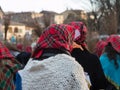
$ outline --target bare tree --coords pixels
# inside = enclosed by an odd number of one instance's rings
[[[51,15],[48,14],[44,14],[43,17],[43,22],[46,28],[47,27],[51,24]]]
[[[118,22],[118,26],[120,26],[120,0],[115,0],[115,7],[117,18]]]
[[[120,1],[118,0],[89,0],[91,1],[91,5],[95,5],[98,9],[99,10],[94,10],[93,8],[93,12],[96,14],[92,14],[95,16],[96,24],[96,28],[99,32],[100,34],[104,34],[102,33],[106,34],[110,34],[117,33],[117,29],[119,24],[118,24],[120,20],[118,18],[120,18],[120,14],[119,16],[120,12],[119,14],[120,11],[118,7],[120,6]],[[116,17],[117,16],[117,19]]]
[[[42,33],[43,31],[43,29],[39,23],[39,22],[35,17],[34,22],[34,28],[33,33],[34,31],[35,35],[39,37]]]
[[[7,32],[9,28],[10,22],[10,15],[5,15],[4,20],[4,24],[5,36],[5,42],[7,39]]]

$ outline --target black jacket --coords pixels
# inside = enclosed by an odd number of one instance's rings
[[[91,53],[87,50],[85,49],[83,52],[81,49],[77,48],[75,50],[74,48],[71,54],[74,58],[75,56],[75,58],[84,69],[85,73],[86,71],[90,77],[91,83],[92,85],[90,90],[95,90],[104,89],[110,84],[105,77],[105,76],[102,69],[99,59],[97,56]]]

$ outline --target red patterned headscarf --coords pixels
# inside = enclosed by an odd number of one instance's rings
[[[114,35],[110,35],[108,39],[107,40],[106,39],[107,43],[111,43],[113,48],[119,53],[120,53],[120,36]]]
[[[26,46],[25,51],[31,53],[32,51],[32,47],[30,46]]]
[[[73,29],[74,28],[69,25],[59,24],[55,24],[50,26],[43,32],[43,33],[40,37],[38,41],[34,52],[33,53],[32,57],[34,58],[38,58],[42,55],[43,49],[48,48],[49,48],[64,49],[70,51],[72,50],[72,43],[74,38],[74,34],[75,34]]]
[[[16,46],[18,50],[23,51],[23,45],[21,44],[17,44],[17,46]]]
[[[3,45],[0,41],[0,59],[13,59],[13,57],[10,53],[10,51],[4,46],[6,45]]]
[[[106,41],[102,40],[101,40],[97,42],[96,45],[95,50],[95,54],[99,57],[100,57],[103,51],[105,46],[107,45]]]
[[[79,22],[75,21],[77,22],[73,21],[75,22],[70,22],[69,25],[73,26],[75,29],[75,40],[74,41],[78,44],[85,46],[85,41],[87,32],[87,28],[83,22]]]
[[[21,64],[16,60],[14,58],[10,53],[8,49],[0,42],[0,90],[15,90],[15,88],[14,81],[13,83],[15,73],[20,69],[21,69]]]

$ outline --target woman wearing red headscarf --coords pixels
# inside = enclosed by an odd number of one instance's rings
[[[22,89],[25,90],[88,90],[88,88],[87,83],[86,83],[84,74],[83,69],[75,60],[75,59],[71,57],[70,53],[72,50],[72,45],[74,37],[74,33],[75,34],[72,27],[68,25],[58,25],[54,24],[54,25],[49,26],[43,33],[40,37],[36,45],[36,47],[33,53],[32,57],[28,62],[24,69],[20,71],[19,72],[22,78]]]
[[[74,22],[76,21],[69,23],[69,25],[73,26],[75,29],[74,28],[75,32],[75,37],[74,42],[75,40],[74,48],[71,54],[72,54],[73,58],[74,56],[76,60],[81,64],[84,69],[84,70],[90,78],[91,85],[90,90],[94,90],[105,89],[109,83],[107,81],[102,70],[102,68],[100,64],[99,58],[95,55],[91,53],[87,50],[87,46],[85,41],[86,39],[87,31],[88,33],[86,25],[82,22]]]
[[[107,45],[106,44],[105,49],[103,53],[100,57],[100,61],[105,75],[109,82],[112,83],[113,86],[110,87],[115,89],[109,89],[112,90],[120,90],[120,36],[112,35],[110,35],[107,39],[106,41]]]
[[[96,44],[94,53],[99,57],[100,57],[103,52],[106,45],[107,44],[106,41],[102,40],[99,40]]]
[[[0,41],[0,90],[15,90],[14,79],[16,73],[21,67],[20,63],[18,63],[10,53],[10,52]]]

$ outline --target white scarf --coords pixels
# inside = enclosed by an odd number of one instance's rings
[[[85,80],[85,77],[83,69],[75,60],[75,59],[70,56],[63,54],[58,54],[58,55],[51,57],[48,58],[43,60],[44,61],[39,61],[30,59],[29,61],[23,70],[19,71],[20,74],[22,78],[22,89],[25,90],[89,90],[87,84]]]

